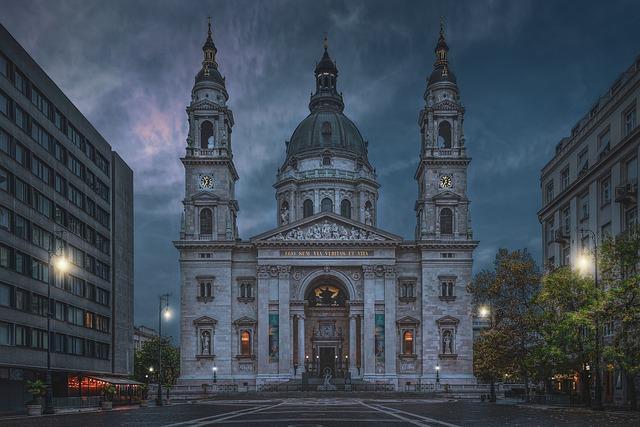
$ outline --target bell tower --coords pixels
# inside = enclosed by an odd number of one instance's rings
[[[239,178],[233,162],[232,143],[233,114],[226,104],[229,98],[225,85],[225,79],[219,71],[216,56],[217,50],[212,38],[211,24],[209,18],[207,38],[203,46],[203,57],[202,66],[195,78],[190,104],[186,109],[189,125],[186,154],[181,160],[185,168],[185,186],[184,211],[181,227],[181,240],[206,240],[217,241],[234,240],[238,237],[236,219],[239,208],[235,195],[235,183]]]
[[[472,240],[471,224],[467,194],[467,170],[471,159],[466,154],[463,124],[465,110],[461,102],[456,78],[449,64],[449,48],[445,40],[444,25],[441,20],[439,37],[435,49],[434,69],[428,78],[424,98],[426,104],[420,113],[418,123],[421,133],[420,163],[415,175],[418,185],[418,199],[415,206],[417,221],[415,234],[418,241],[431,240]]]

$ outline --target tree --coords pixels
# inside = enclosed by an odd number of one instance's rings
[[[141,349],[136,351],[134,357],[134,378],[138,381],[143,382],[147,382],[146,375],[150,375],[149,368],[154,367],[154,374],[157,376],[162,368],[162,377],[165,384],[175,384],[179,376],[180,368],[180,356],[179,349],[171,345],[166,337],[162,339],[162,344],[159,337],[155,337],[145,342],[144,342]],[[162,367],[159,366],[158,352],[160,344],[162,347]],[[152,381],[151,374],[148,379]]]
[[[526,249],[512,251],[502,248],[496,254],[493,269],[485,269],[478,273],[468,287],[468,291],[472,294],[474,303],[478,306],[486,304],[489,308],[491,319],[491,329],[483,332],[478,346],[480,352],[476,357],[480,358],[477,364],[479,368],[489,362],[500,363],[494,369],[493,374],[499,373],[503,370],[510,370],[520,375],[525,384],[525,392],[528,400],[528,383],[533,368],[532,355],[539,340],[536,330],[535,308],[533,301],[540,287],[541,274],[533,258]],[[487,349],[483,354],[483,347],[494,347],[491,352]],[[494,337],[498,341],[491,343],[490,337]]]
[[[640,227],[635,226],[615,237],[609,237],[603,241],[601,251],[602,257],[601,261],[605,294],[601,306],[602,316],[614,324],[612,341],[606,345],[603,352],[605,359],[612,363],[624,374],[628,398],[630,405],[633,409],[637,409],[637,399],[635,383],[635,379],[640,373],[640,275],[637,268],[640,263]]]
[[[585,403],[590,404],[590,391],[589,362],[594,360],[595,341],[594,337],[595,325],[595,311],[597,307],[597,292],[592,279],[584,277],[567,267],[555,269],[544,278],[542,288],[535,301],[539,306],[540,332],[542,339],[541,345],[536,354],[537,365],[547,368],[543,378],[547,380],[549,374],[570,374],[577,373],[580,377],[581,395]]]

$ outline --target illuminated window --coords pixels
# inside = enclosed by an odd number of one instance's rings
[[[251,355],[251,335],[249,331],[245,330],[241,332],[241,338],[240,336],[241,346],[240,344],[241,355]]]
[[[414,335],[412,330],[408,330],[403,333],[403,347],[402,347],[404,356],[405,355],[412,355],[414,352]]]

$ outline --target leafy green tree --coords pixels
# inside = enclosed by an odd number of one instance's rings
[[[567,267],[563,267],[555,270],[544,277],[542,289],[536,297],[536,301],[540,308],[539,315],[542,341],[535,358],[540,366],[547,368],[546,374],[569,374],[578,373],[582,388],[580,393],[585,403],[590,403],[590,376],[587,367],[594,357],[595,335],[595,311],[597,307],[597,292],[592,279],[583,276]]]
[[[180,356],[179,349],[172,346],[167,338],[163,337],[161,342],[160,337],[155,337],[145,342],[144,342],[141,349],[136,351],[134,357],[134,378],[138,381],[143,382],[147,382],[146,375],[149,375],[149,380],[152,382],[157,380],[160,368],[159,363],[159,348],[162,344],[162,354],[163,384],[175,384],[180,374]],[[155,369],[152,375],[149,371],[150,366]]]
[[[481,367],[493,362],[497,364],[492,373],[497,374],[506,371],[512,371],[520,376],[526,385],[525,392],[528,400],[528,382],[534,367],[532,356],[538,342],[536,309],[533,300],[540,288],[541,275],[533,258],[526,249],[512,251],[502,248],[496,254],[493,269],[485,269],[478,273],[468,287],[476,306],[488,305],[491,329],[482,333],[478,347],[479,352],[475,357],[480,359],[477,364],[478,371],[482,372]],[[495,342],[491,343],[491,337],[496,338]],[[494,348],[489,352],[491,344]]]
[[[637,393],[635,385],[635,379],[640,373],[640,275],[637,268],[640,263],[640,228],[636,226],[617,236],[605,239],[601,248],[601,261],[605,294],[601,307],[603,319],[613,322],[614,328],[612,340],[604,349],[603,354],[605,359],[621,370],[625,377],[625,382],[630,405],[633,409],[637,409]]]

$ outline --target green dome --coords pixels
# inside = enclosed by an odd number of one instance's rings
[[[359,156],[366,157],[367,151],[366,144],[355,124],[341,112],[328,110],[319,110],[311,113],[298,125],[293,134],[287,147],[287,157],[313,151],[322,151],[326,149],[347,151]]]

